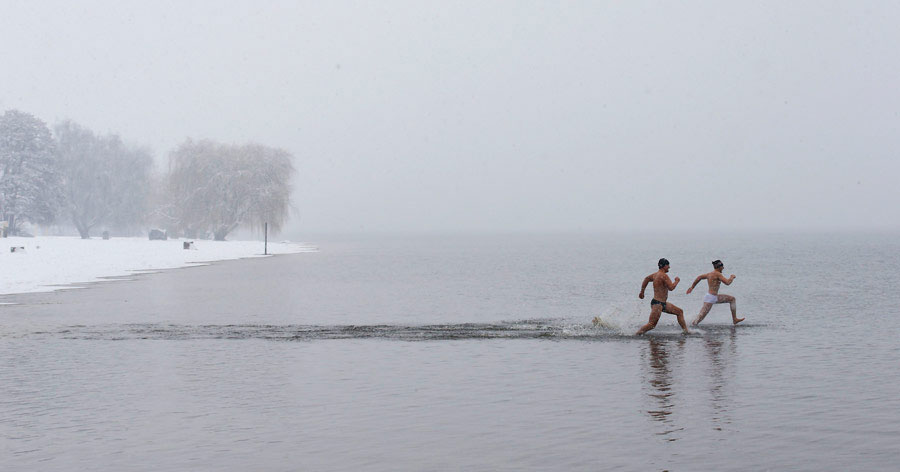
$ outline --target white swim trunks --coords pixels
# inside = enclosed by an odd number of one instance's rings
[[[705,303],[712,303],[714,304],[718,302],[718,295],[714,294],[706,293],[703,299],[704,304]]]

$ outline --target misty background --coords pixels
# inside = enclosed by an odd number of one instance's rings
[[[0,110],[20,109],[52,125],[69,118],[102,133],[111,132],[151,150],[159,168],[185,137],[229,143],[262,142],[295,155],[295,215],[284,232],[509,231],[588,231],[670,229],[834,229],[897,230],[900,226],[896,178],[900,173],[900,62],[898,56],[900,6],[893,2],[760,2],[749,5],[588,2],[98,2],[0,2]]]

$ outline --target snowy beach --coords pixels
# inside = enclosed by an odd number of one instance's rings
[[[43,292],[78,287],[72,284],[96,282],[108,277],[126,276],[134,273],[199,265],[215,261],[255,257],[263,257],[264,245],[262,241],[225,241],[193,240],[193,249],[183,249],[183,243],[188,240],[174,239],[162,241],[151,241],[145,238],[82,239],[75,237],[60,237],[40,236],[32,238],[14,237],[0,239],[0,295],[33,292]],[[269,255],[317,251],[314,247],[300,243],[286,242],[268,242]],[[9,248],[18,248],[14,252]]]

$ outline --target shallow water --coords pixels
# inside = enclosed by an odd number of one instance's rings
[[[900,458],[900,386],[897,305],[899,239],[894,235],[768,235],[717,238],[672,237],[661,243],[634,236],[426,237],[315,241],[321,252],[232,262],[146,275],[63,292],[3,297],[0,316],[0,469],[16,470],[894,470]],[[630,335],[647,319],[649,304],[636,298],[641,280],[663,255],[672,261],[672,274],[684,279],[670,299],[693,318],[705,287],[688,297],[683,290],[713,259],[721,258],[738,280],[721,291],[735,295],[747,322],[732,328],[727,306],[717,306],[693,335],[683,336],[669,315],[645,338]],[[601,316],[606,327],[592,326],[592,317]]]

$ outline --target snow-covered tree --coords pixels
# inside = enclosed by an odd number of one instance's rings
[[[64,179],[65,209],[82,238],[89,238],[91,229],[101,225],[121,229],[132,228],[143,223],[151,183],[152,157],[146,150],[127,145],[116,135],[98,136],[88,129],[66,120],[55,127],[57,157]]]
[[[279,231],[289,214],[291,190],[291,180],[295,171],[291,161],[291,155],[286,151],[257,144],[227,145],[204,140],[196,142],[188,140],[171,153],[167,177],[168,215],[174,227],[190,237],[212,234],[216,240],[223,240],[230,232],[239,227],[258,228],[267,222],[274,231]]]
[[[8,222],[8,230],[10,234],[17,234],[18,227],[21,222],[44,224],[52,222],[59,210],[62,197],[53,140],[46,124],[30,114],[15,110],[7,110],[0,118],[0,212]]]

